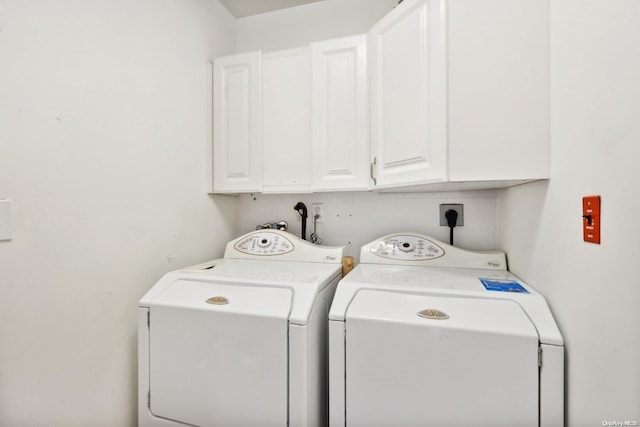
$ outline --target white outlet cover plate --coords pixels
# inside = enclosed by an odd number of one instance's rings
[[[312,206],[312,211],[310,217],[310,218],[313,222],[316,212],[318,213],[320,217],[315,221],[318,223],[322,223],[324,219],[324,213],[323,204],[321,203],[313,203]]]

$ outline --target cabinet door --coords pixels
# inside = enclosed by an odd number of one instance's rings
[[[260,191],[262,175],[261,82],[261,51],[218,58],[214,63],[214,140],[213,158],[214,193],[226,192],[236,193]]]
[[[505,185],[504,181],[549,178],[550,99],[549,94],[549,1],[450,1],[447,6],[448,26],[448,146],[449,164],[448,177],[450,181],[494,181],[496,187]]]
[[[263,178],[262,189],[263,193],[310,192],[310,119],[311,97],[311,78],[309,48],[301,48],[264,54],[262,63],[263,139]]]
[[[372,170],[375,188],[401,186],[444,181],[447,177],[446,138],[447,129],[446,102],[447,85],[446,76],[446,45],[444,0],[406,0],[370,29],[371,59],[371,106]]]
[[[312,90],[313,96],[312,119],[312,185],[314,191],[368,189],[368,89],[366,44],[366,35],[359,35],[311,44],[312,60]]]

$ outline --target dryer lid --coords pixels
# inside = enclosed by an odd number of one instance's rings
[[[333,300],[329,316],[330,320],[344,321],[351,303],[358,294],[366,289],[376,289],[404,294],[463,297],[486,300],[511,300],[518,304],[531,320],[538,332],[540,342],[553,345],[563,345],[562,337],[544,297],[508,271],[491,271],[476,269],[439,267],[427,268],[416,266],[405,266],[370,264],[360,264],[340,282]],[[498,292],[487,289],[482,283],[482,278],[487,279],[518,282],[528,292]]]

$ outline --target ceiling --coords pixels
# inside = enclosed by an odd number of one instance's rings
[[[219,0],[236,19],[244,17],[273,11],[302,5],[322,0]]]

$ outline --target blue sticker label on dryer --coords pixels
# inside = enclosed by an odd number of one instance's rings
[[[490,291],[505,292],[529,293],[521,284],[517,282],[512,280],[508,280],[490,279],[480,278],[480,280],[484,286],[486,290]]]

